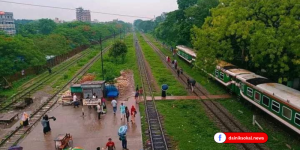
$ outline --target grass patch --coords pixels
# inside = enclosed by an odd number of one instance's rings
[[[156,104],[158,110],[161,115],[163,115],[163,120],[164,126],[168,135],[174,140],[177,147],[174,149],[187,150],[214,149],[230,150],[235,149],[235,146],[231,144],[219,144],[214,141],[214,134],[220,131],[209,119],[206,115],[205,111],[202,106],[198,100],[182,100],[180,101],[157,101]]]
[[[142,136],[143,143],[146,143],[147,139],[148,139],[145,134],[146,131],[148,131],[148,126],[146,118],[145,109],[145,104],[143,103],[139,103],[139,109],[141,118],[141,122]]]
[[[165,67],[160,58],[158,54],[147,44],[139,32],[137,35],[144,54],[145,58],[149,64],[153,75],[156,81],[159,86],[163,84],[165,84],[169,85],[169,88],[167,92],[173,95],[177,95],[178,96],[187,95],[187,92],[184,86],[178,81],[176,79],[172,73],[169,69]],[[160,94],[160,92],[155,93],[158,94]]]
[[[193,78],[199,83],[207,89],[210,93],[211,94],[224,94],[228,92],[221,86],[221,85],[207,77],[203,72],[196,69],[193,69],[192,66],[182,59],[176,55],[175,58],[178,62],[180,68],[183,68],[184,72],[185,72]],[[149,34],[145,34],[150,41],[166,55],[172,57],[172,53],[170,49],[165,49],[167,48],[163,47],[159,41],[155,40],[153,36]]]
[[[293,149],[300,149],[300,144],[299,139],[295,138],[295,136],[291,136],[285,132],[278,130],[279,127],[274,125],[274,122],[267,121],[270,119],[264,119],[271,116],[266,115],[268,114],[263,115],[264,113],[253,106],[253,108],[247,107],[248,102],[245,104],[243,104],[234,99],[227,99],[223,100],[217,101],[222,105],[241,122],[241,124],[253,132],[262,132],[257,126],[253,126],[252,123],[253,112],[259,114],[258,119],[259,124],[263,127],[264,131],[268,136],[268,141],[264,144],[268,147],[273,150],[279,150],[288,149],[285,144],[289,144]],[[286,127],[282,125],[281,128],[286,128]],[[241,113],[238,110],[244,111]],[[252,108],[256,109],[255,112]],[[259,118],[261,117],[262,119]]]

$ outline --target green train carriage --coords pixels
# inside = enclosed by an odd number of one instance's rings
[[[193,50],[185,46],[181,45],[177,46],[176,47],[177,55],[189,63],[193,64],[195,62],[196,56],[196,52]]]

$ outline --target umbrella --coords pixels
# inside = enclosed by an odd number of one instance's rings
[[[118,135],[125,135],[127,131],[127,129],[128,129],[126,125],[122,126],[121,126],[118,131]]]
[[[167,84],[163,84],[162,86],[162,90],[166,91],[167,89],[168,91],[168,85]]]
[[[9,150],[23,150],[23,147],[17,146],[13,146],[8,149]]]

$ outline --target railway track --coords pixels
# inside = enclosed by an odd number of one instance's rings
[[[146,115],[148,126],[149,135],[151,142],[151,146],[152,150],[168,150],[168,146],[163,130],[159,115],[157,109],[155,105],[155,101],[151,84],[149,77],[149,73],[146,68],[145,60],[140,46],[137,40],[136,35],[134,32],[134,36],[135,42],[134,40],[135,45],[137,58],[139,69],[140,74],[142,82],[142,87],[144,87],[144,91],[143,95],[145,106]],[[147,95],[151,96],[152,100],[147,102],[146,97]]]
[[[192,93],[200,98],[200,96],[204,96],[208,99],[206,100],[201,100],[200,103],[202,103],[207,109],[209,114],[212,114],[216,120],[221,126],[221,130],[224,132],[249,132],[249,131],[243,128],[241,124],[234,119],[227,111],[209,97],[206,91],[203,91],[203,88],[196,85],[193,92]],[[143,33],[142,35],[143,37],[147,43],[151,46],[153,50],[155,50],[165,64],[176,74],[176,70],[172,68],[170,64],[165,61],[166,56],[151,42],[148,39]],[[262,150],[267,149],[261,144],[252,144],[248,143],[250,144],[239,144],[235,145],[240,149],[251,150],[258,150],[256,149]],[[184,73],[179,76],[179,80],[180,80],[187,85],[187,78],[188,78],[192,79],[186,74]]]
[[[58,75],[68,70],[68,68],[69,68],[75,64],[81,59],[85,57],[90,52],[86,51],[79,56],[75,58],[72,58],[67,62],[61,66],[56,69],[55,68],[51,74],[44,73],[38,80],[31,84],[31,83],[33,80],[31,82],[25,83],[28,84],[24,86],[25,88],[20,90],[19,92],[15,94],[7,100],[4,102],[0,104],[0,112],[4,112],[13,109],[13,106],[24,99],[26,96],[31,94],[45,83],[49,81]],[[106,37],[105,41],[107,39]]]
[[[80,76],[84,75],[88,70],[95,62],[101,58],[101,53],[99,53],[92,59],[82,68],[76,74],[73,78],[55,93],[44,103],[30,115],[29,125],[27,127],[19,126],[16,129],[5,136],[6,138],[1,141],[0,146],[0,150],[6,150],[10,147],[18,143],[26,134],[30,132],[30,131],[49,110],[55,105],[59,98],[61,92],[68,88],[69,85],[74,82],[78,81]],[[109,46],[102,51],[104,52],[109,51]]]

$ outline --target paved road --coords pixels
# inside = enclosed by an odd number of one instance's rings
[[[47,114],[50,116],[54,116],[58,119],[55,122],[51,120],[50,125],[51,123],[52,132],[45,136],[42,131],[42,125],[38,124],[31,133],[19,144],[24,147],[24,150],[54,150],[54,140],[57,135],[60,134],[70,133],[73,137],[74,142],[74,146],[80,146],[88,150],[96,150],[97,147],[104,147],[106,143],[108,138],[111,137],[116,144],[117,150],[122,150],[121,143],[117,134],[118,128],[126,123],[123,118],[121,122],[119,108],[116,116],[113,115],[112,108],[110,102],[106,102],[108,103],[107,110],[108,110],[107,114],[101,116],[100,122],[97,118],[97,113],[92,109],[90,110],[86,107],[84,107],[86,115],[83,119],[81,112],[82,107],[78,108],[74,108],[70,106],[59,106],[52,108],[54,109]],[[140,113],[138,113],[136,117],[136,125],[132,125],[129,121],[129,130],[127,135],[128,139],[128,148],[132,150],[138,150],[142,149],[142,137],[141,130]],[[134,103],[134,99],[130,98],[129,100],[125,102],[125,106],[130,106]],[[118,107],[120,103],[118,102]]]

